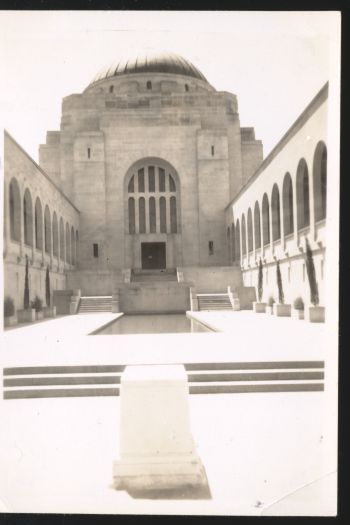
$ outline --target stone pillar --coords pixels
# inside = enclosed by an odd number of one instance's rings
[[[145,490],[153,490],[183,488],[189,485],[202,486],[207,484],[204,468],[194,446],[190,430],[187,375],[183,365],[152,365],[148,366],[127,366],[121,378],[120,395],[120,459],[113,464],[113,475],[114,487],[118,489]]]
[[[229,297],[232,307],[234,311],[239,311],[240,309],[240,301],[239,297],[237,293],[231,290],[231,286],[228,286],[228,289],[227,289]]]
[[[195,287],[191,287],[190,290],[190,299],[191,311],[198,311],[199,309],[198,302],[198,298],[196,293],[196,289]]]
[[[113,293],[112,298],[112,313],[118,313],[120,312],[119,297],[119,290],[115,290]]]

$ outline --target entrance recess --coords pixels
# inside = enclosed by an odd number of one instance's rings
[[[141,245],[141,253],[142,269],[166,269],[166,242],[142,242]]]

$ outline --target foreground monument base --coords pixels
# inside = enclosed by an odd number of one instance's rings
[[[201,486],[207,484],[205,470],[195,449],[190,430],[187,375],[183,365],[154,365],[150,366],[127,366],[121,379],[120,459],[113,463],[113,486],[118,489],[145,490],[157,490],[182,488],[188,486]]]

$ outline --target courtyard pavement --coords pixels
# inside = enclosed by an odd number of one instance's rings
[[[192,312],[196,318],[222,332],[216,333],[172,334],[121,336],[88,336],[84,335],[109,322],[119,314],[86,314],[59,318],[7,331],[2,334],[1,371],[4,366],[15,366],[87,364],[119,364],[244,361],[325,360],[325,392],[194,395],[189,396],[192,432],[197,449],[206,470],[211,497],[203,499],[189,492],[136,498],[126,492],[112,490],[112,463],[117,458],[119,443],[119,398],[107,397],[93,398],[0,400],[2,426],[7,432],[0,432],[0,510],[12,512],[42,512],[136,514],[317,515],[333,515],[336,510],[337,335],[332,325],[316,324],[243,312]]]

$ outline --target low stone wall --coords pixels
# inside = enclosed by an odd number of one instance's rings
[[[135,283],[125,284],[119,287],[119,307],[121,312],[128,313],[159,313],[184,312],[190,309],[190,287],[186,284],[180,284],[176,282],[152,282],[148,283]]]
[[[231,285],[232,289],[233,289],[243,286],[242,277],[240,267],[236,266],[221,267],[219,266],[214,266],[210,267],[179,267],[178,271],[182,272],[184,277],[184,282],[191,282],[194,284],[197,293],[226,293],[228,285]]]
[[[251,286],[244,287],[242,286],[243,287],[238,287],[233,290],[237,293],[240,303],[240,309],[243,310],[252,310],[253,308],[253,302],[257,300],[256,297],[256,292],[255,287]]]
[[[124,279],[123,272],[122,270],[109,271],[79,270],[67,272],[67,288],[80,289],[82,296],[102,296],[111,295],[116,288],[116,286],[122,283]]]
[[[69,315],[70,313],[70,305],[71,297],[74,293],[74,290],[54,290],[53,295],[53,306],[55,306],[57,315]]]

